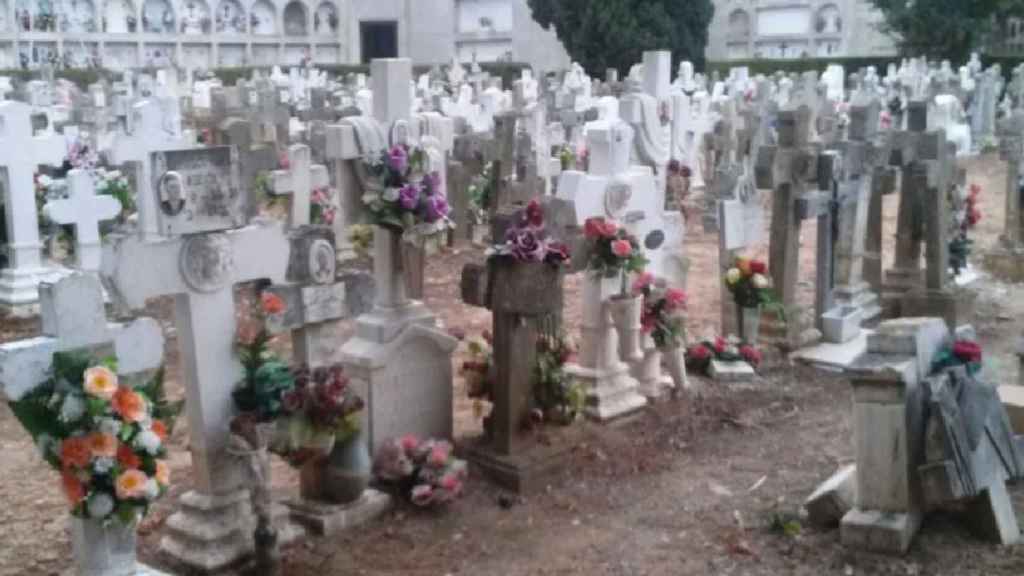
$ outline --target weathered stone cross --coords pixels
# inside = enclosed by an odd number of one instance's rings
[[[67,178],[69,195],[66,199],[51,200],[43,207],[45,215],[51,220],[59,224],[71,224],[75,226],[76,245],[75,250],[77,267],[84,271],[98,272],[101,266],[102,250],[100,243],[99,226],[100,222],[113,219],[123,210],[120,202],[110,195],[96,194],[93,177],[88,171],[75,169],[68,172]]]
[[[288,155],[290,167],[286,170],[277,170],[273,172],[272,193],[280,195],[290,195],[292,199],[289,222],[291,227],[296,227],[308,225],[311,219],[311,194],[314,189],[326,187],[330,184],[327,168],[323,165],[313,164],[309,146],[302,144],[294,144],[288,148]]]

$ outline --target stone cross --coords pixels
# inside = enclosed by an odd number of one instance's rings
[[[451,406],[452,354],[458,341],[439,330],[436,317],[421,302],[409,299],[406,290],[406,271],[403,261],[402,235],[381,227],[376,227],[374,237],[374,277],[376,284],[376,298],[373,310],[357,319],[356,335],[343,346],[341,354],[346,371],[357,384],[366,387],[369,443],[373,451],[388,439],[411,433],[424,437],[451,437],[453,429]],[[363,133],[380,135],[380,129],[389,134],[391,143],[401,142],[408,135],[411,106],[410,86],[412,67],[410,59],[384,59],[371,62],[372,79],[374,84],[374,117],[383,126]],[[337,135],[347,137],[336,144],[354,145],[355,131],[346,130]]]
[[[818,263],[831,262],[831,254],[822,253],[821,249],[831,250],[830,234],[831,230],[830,194],[821,191],[809,192],[808,185],[818,181],[818,147],[809,144],[809,110],[804,106],[796,109],[788,108],[778,113],[778,146],[761,146],[755,169],[756,184],[758,189],[774,189],[770,241],[770,269],[775,291],[786,313],[784,326],[779,323],[769,323],[770,336],[784,346],[795,349],[815,339],[816,335],[809,330],[801,308],[796,301],[796,292],[799,279],[799,239],[802,220],[814,217],[818,217],[819,241],[824,237],[826,246],[819,246]]]
[[[264,222],[239,228],[231,226],[243,215],[229,213],[244,210],[238,204],[220,205],[227,219],[197,221],[190,230],[188,220],[175,229],[185,234],[153,240],[132,236],[114,239],[103,259],[103,272],[114,298],[131,309],[141,309],[148,299],[160,296],[175,296],[175,316],[187,401],[186,405],[193,465],[194,490],[182,496],[180,511],[168,519],[169,530],[161,547],[177,560],[204,570],[214,570],[236,561],[251,551],[251,527],[247,517],[248,496],[243,484],[247,475],[243,463],[225,454],[230,434],[229,423],[234,410],[231,391],[243,374],[234,349],[236,326],[234,288],[237,284],[255,280],[285,281],[290,247],[281,224]],[[179,196],[205,204],[231,193],[228,175],[221,172],[237,168],[220,165],[222,151],[213,147],[186,158],[186,165],[159,175],[161,183],[173,183]]]
[[[485,421],[485,431],[481,439],[469,443],[468,457],[501,484],[516,491],[524,491],[537,485],[537,467],[523,453],[546,451],[523,427],[536,403],[533,389],[538,339],[545,335],[558,336],[563,304],[563,271],[544,263],[521,264],[508,259],[490,259],[486,264],[468,264],[463,268],[461,285],[462,297],[467,304],[490,309],[493,313],[493,356],[494,376],[492,382],[493,409]]]
[[[302,144],[294,144],[288,148],[289,170],[275,170],[272,175],[272,190],[274,194],[291,196],[290,226],[297,227],[310,224],[311,215],[311,194],[313,190],[329,186],[330,182],[326,166],[312,164],[311,152],[309,146]]]
[[[1012,250],[1019,250],[1024,248],[1024,205],[1022,205],[1022,190],[1024,190],[1024,173],[1022,173],[1022,164],[1024,164],[1024,109],[1017,108],[1011,117],[1002,120],[1000,126],[1000,147],[1001,157],[1008,165],[1008,170],[1005,207],[1005,227],[1001,239],[1005,246]]]
[[[224,146],[233,146],[237,151],[239,162],[240,183],[243,190],[254,189],[258,175],[277,169],[279,160],[275,147],[272,143],[256,143],[253,134],[253,129],[251,121],[236,117],[232,117],[222,121],[215,133],[214,144]],[[250,216],[255,216],[259,208],[254,202],[250,202],[248,212]]]
[[[109,152],[111,162],[116,165],[133,164],[136,184],[136,203],[138,208],[139,232],[144,239],[152,239],[160,235],[157,219],[157,196],[153,190],[153,171],[151,155],[155,152],[187,148],[192,145],[183,138],[180,125],[172,120],[166,113],[165,107],[158,99],[152,98],[135,103],[131,109],[129,127],[126,131],[117,135]]]
[[[0,166],[6,170],[6,223],[9,267],[0,272],[0,303],[13,306],[34,303],[38,298],[37,284],[52,275],[52,270],[43,267],[42,263],[34,185],[34,172],[39,165],[60,166],[66,151],[64,139],[60,134],[33,135],[30,105],[15,101],[2,101],[0,105]]]
[[[98,278],[90,274],[74,273],[54,283],[44,282],[40,287],[40,303],[42,323],[42,335],[31,339],[0,344],[0,391],[8,400],[17,401],[49,377],[53,354],[57,352],[111,346],[118,361],[118,373],[124,375],[139,374],[159,368],[163,361],[164,339],[159,323],[150,318],[140,318],[128,324],[108,323],[105,317],[103,290]]]
[[[643,91],[628,93],[620,101],[620,116],[633,127],[636,133],[634,140],[634,156],[640,163],[652,167],[658,183],[657,189],[664,193],[667,168],[672,153],[671,104],[669,97],[671,77],[671,53],[666,51],[648,51],[643,54],[644,64]]]
[[[113,196],[96,193],[93,177],[88,171],[75,169],[70,171],[67,175],[69,198],[52,200],[43,207],[44,213],[53,223],[74,225],[76,241],[75,250],[77,267],[84,271],[98,272],[101,266],[102,249],[100,243],[99,226],[101,222],[116,218],[122,209],[121,203]]]

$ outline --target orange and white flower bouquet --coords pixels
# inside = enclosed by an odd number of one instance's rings
[[[86,354],[68,352],[54,354],[51,378],[22,398],[10,403],[13,412],[32,437],[45,460],[61,474],[61,484],[72,514],[77,517],[105,522],[117,520],[126,525],[132,525],[147,513],[152,503],[167,491],[171,479],[165,444],[180,405],[172,405],[164,399],[162,373],[158,374],[145,386],[131,387],[119,381],[114,360],[95,361]]]

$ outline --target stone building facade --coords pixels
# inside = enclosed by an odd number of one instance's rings
[[[882,17],[867,0],[714,0],[715,14],[710,30],[710,40],[706,53],[708,60],[721,61],[762,58],[769,59],[793,59],[811,57],[841,57],[894,55],[896,51],[893,41],[877,29]]]
[[[467,63],[475,56],[482,62],[504,58],[528,62],[541,70],[568,66],[568,56],[552,32],[544,31],[533,20],[525,0],[0,0],[0,68],[33,67],[48,59],[58,59],[68,66],[83,67],[94,64],[113,69],[143,66],[163,66],[170,62],[192,68],[298,64],[308,57],[318,64],[361,63],[373,57],[397,56],[410,57],[418,64],[448,63],[454,54]]]

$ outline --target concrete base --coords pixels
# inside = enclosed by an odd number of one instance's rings
[[[243,489],[229,494],[214,496],[205,495],[192,491],[186,493],[180,498],[181,509],[170,516],[166,523],[166,534],[161,541],[161,550],[176,562],[195,570],[206,573],[222,570],[242,560],[253,552],[252,534],[255,527],[255,518],[252,512],[248,490]]]
[[[515,454],[507,455],[496,453],[483,437],[471,438],[459,443],[457,450],[460,455],[477,468],[489,479],[500,486],[519,494],[535,493],[546,488],[548,479],[567,465],[567,456],[580,441],[579,427],[572,426],[555,430],[546,435],[548,443],[532,442],[524,446],[518,446]]]
[[[859,335],[863,316],[860,308],[848,305],[835,307],[822,315],[822,330],[824,342],[836,344],[841,344],[854,339]]]
[[[906,554],[921,524],[921,515],[917,513],[890,513],[878,511],[863,511],[855,509],[848,512],[841,521],[841,542],[846,547],[864,551],[897,554]]]
[[[367,489],[357,501],[345,505],[341,505],[297,499],[285,502],[285,506],[290,510],[291,519],[306,527],[314,534],[320,536],[327,536],[351,529],[367,523],[391,509],[393,503],[390,495],[373,489]]]
[[[124,574],[118,573],[119,576],[171,576],[171,574],[156,569],[140,563],[136,567],[130,574]],[[80,572],[75,568],[71,568],[61,573],[61,576],[81,576]]]
[[[712,379],[721,382],[749,382],[755,379],[756,373],[752,366],[746,362],[742,361],[728,362],[717,360],[712,360],[710,365],[709,374]]]
[[[994,277],[1005,282],[1013,283],[1024,282],[1024,250],[1015,250],[1004,248],[996,248],[984,256],[984,266]]]
[[[824,342],[817,345],[799,350],[790,355],[791,359],[807,363],[824,370],[841,371],[852,365],[854,361],[867,351],[867,340],[872,331],[862,329],[854,339],[841,344],[833,344]]]
[[[852,286],[837,286],[833,291],[836,307],[848,306],[855,307],[860,311],[861,319],[861,326],[875,326],[881,319],[883,310],[880,303],[879,296],[871,289],[871,285],[866,282],[861,282]]]
[[[587,392],[585,413],[588,418],[599,421],[608,421],[628,414],[647,406],[647,399],[638,393],[638,382],[629,375],[628,365],[622,364],[613,369],[596,370],[574,365],[567,366],[565,370],[569,377],[580,383]]]
[[[971,324],[974,318],[974,309],[977,296],[974,292],[962,289],[950,289],[941,291],[915,290],[904,295],[901,304],[901,313],[903,317],[935,317],[943,319],[951,331],[955,331],[958,327]]]

